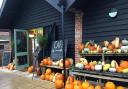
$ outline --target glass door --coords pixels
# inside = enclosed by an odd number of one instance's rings
[[[29,41],[28,35],[28,31],[24,30],[15,29],[14,32],[14,44],[15,58],[15,63],[16,69],[22,69],[29,66],[29,58],[28,47],[29,49],[28,44],[28,39]]]

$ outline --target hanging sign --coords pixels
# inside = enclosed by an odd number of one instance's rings
[[[57,41],[54,41],[52,44],[51,56],[52,60],[56,61],[62,59],[63,59],[63,41],[61,40]],[[66,56],[67,46],[68,41],[66,39],[65,42],[65,54]]]

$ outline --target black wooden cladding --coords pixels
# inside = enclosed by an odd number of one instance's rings
[[[15,27],[15,28],[20,29],[29,29],[34,28],[41,27],[49,25],[53,23],[57,23],[56,24],[58,28],[57,33],[56,33],[58,36],[58,40],[62,39],[61,24],[61,15],[56,9],[46,2],[44,1],[46,0],[36,0],[38,1],[33,0],[29,0],[29,2],[28,0],[24,6],[24,8],[21,15],[19,16],[19,20],[16,22]],[[72,57],[73,56],[74,58],[74,43],[75,35],[74,37],[75,32],[74,25],[75,25],[74,18],[75,20],[74,14],[67,12],[65,16],[65,22],[64,26],[65,34],[65,38],[68,39],[68,49],[67,51],[68,57]]]
[[[127,38],[128,40],[128,0],[100,0],[96,1],[92,0],[88,3],[88,6],[81,8],[84,10],[85,14],[84,13],[83,30],[83,42],[90,40],[94,40],[98,42],[105,40],[111,40],[118,36],[122,39],[125,38]],[[118,16],[115,18],[111,18],[108,16],[109,10],[112,8],[117,8],[118,10]]]

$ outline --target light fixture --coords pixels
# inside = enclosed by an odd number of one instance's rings
[[[29,34],[29,38],[34,38],[34,34]]]
[[[115,8],[111,8],[113,9],[110,9],[109,13],[109,17],[114,18],[117,16],[118,12],[119,11]]]

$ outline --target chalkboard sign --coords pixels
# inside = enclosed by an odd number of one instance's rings
[[[9,52],[3,52],[2,65],[2,66],[6,66],[10,63],[11,53],[12,52],[7,51]]]
[[[56,61],[62,59],[63,59],[63,41],[61,40],[57,41],[54,41],[52,44],[51,56],[52,60]],[[65,41],[65,55],[66,57],[67,45],[68,41],[66,39]]]

